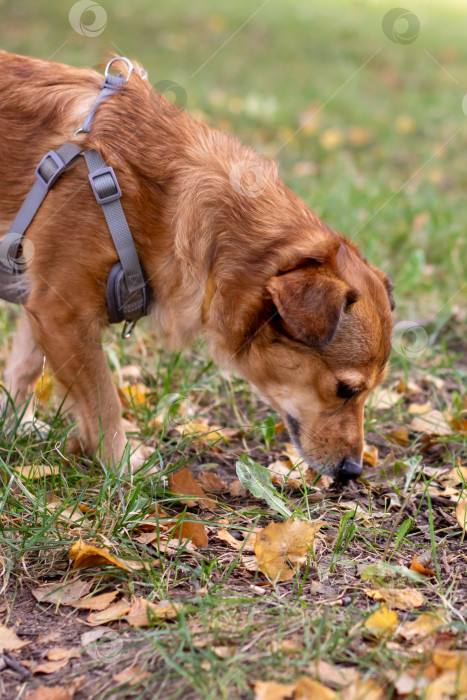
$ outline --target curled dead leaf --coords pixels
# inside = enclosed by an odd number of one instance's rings
[[[430,569],[426,569],[418,560],[417,555],[414,554],[413,560],[410,566],[410,570],[412,570],[426,576],[435,576],[436,572]]]
[[[255,542],[255,552],[260,570],[272,581],[285,581],[293,578],[300,567],[304,564],[313,545],[316,532],[321,528],[322,522],[313,522],[297,519],[295,520],[288,520],[282,523],[271,523],[257,534]]]
[[[201,487],[192,475],[188,467],[172,472],[169,477],[169,487],[172,492],[178,495],[187,496],[191,497],[185,500],[181,499],[181,502],[190,505],[198,503],[200,506],[209,508],[213,506],[214,504],[212,500],[208,498]]]
[[[88,544],[80,538],[71,546],[69,554],[70,559],[73,563],[73,568],[83,568],[107,564],[112,564],[127,571],[131,571],[140,570],[144,568],[149,568],[149,563],[122,559],[113,555],[107,548],[102,548]]]
[[[364,589],[365,594],[369,597],[377,601],[383,601],[392,607],[404,610],[415,608],[417,608],[425,604],[425,598],[417,589],[405,587],[406,588],[381,588],[373,590],[369,589]]]
[[[160,601],[156,604],[143,598],[135,598],[127,615],[126,620],[130,625],[135,627],[151,625],[151,619],[154,617],[165,620],[173,619],[177,617],[178,613],[183,610],[183,605],[165,600]]]
[[[456,511],[455,512],[457,521],[461,528],[467,533],[467,500],[464,496],[458,503],[456,507]]]

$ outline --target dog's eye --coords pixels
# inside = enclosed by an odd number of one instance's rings
[[[337,389],[337,397],[344,399],[350,399],[355,396],[359,393],[359,389],[354,388],[342,382],[338,382]]]

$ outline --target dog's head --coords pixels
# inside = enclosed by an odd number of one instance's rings
[[[312,468],[343,481],[360,476],[362,469],[364,404],[372,388],[384,379],[390,348],[393,300],[391,282],[381,271],[369,265],[349,242],[338,236],[331,235],[311,246],[309,254],[297,260],[292,266],[280,271],[267,282],[263,304],[263,321],[248,346],[248,352],[239,355],[237,366],[269,404],[281,414],[296,446]]]

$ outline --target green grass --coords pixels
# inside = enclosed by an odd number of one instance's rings
[[[280,452],[287,437],[273,431],[278,418],[262,405],[242,380],[227,377],[209,361],[201,341],[187,353],[168,353],[143,322],[128,343],[113,328],[106,336],[105,351],[115,376],[128,365],[137,366],[150,393],[146,404],[125,407],[136,439],[145,441],[154,452],[140,473],[111,472],[94,460],[69,453],[74,429],[54,394],[41,401],[38,415],[52,427],[47,437],[18,429],[20,413],[0,416],[0,557],[3,579],[0,621],[18,630],[37,625],[49,630],[71,621],[67,645],[74,645],[85,628],[73,609],[36,604],[32,613],[28,590],[43,582],[62,580],[69,570],[68,550],[78,537],[110,546],[120,557],[160,563],[133,574],[114,567],[91,569],[96,591],[117,585],[129,595],[184,602],[184,609],[176,621],[154,620],[150,628],[130,632],[123,623],[111,623],[122,645],[117,655],[97,660],[86,654],[51,680],[26,680],[26,685],[61,683],[84,675],[79,693],[89,697],[128,697],[128,686],[118,686],[111,676],[135,662],[150,674],[133,692],[137,698],[254,698],[251,681],[269,678],[291,683],[318,659],[354,667],[364,676],[382,681],[386,700],[397,698],[386,673],[410,667],[412,652],[407,644],[388,645],[386,638],[369,638],[363,622],[378,605],[361,592],[373,584],[360,578],[364,568],[385,561],[390,567],[375,574],[385,584],[392,567],[408,566],[414,554],[432,553],[436,578],[421,583],[409,578],[410,586],[420,586],[428,602],[423,611],[438,610],[445,616],[452,648],[466,648],[465,539],[453,516],[455,503],[431,494],[439,471],[465,461],[466,435],[454,432],[436,447],[412,431],[403,447],[388,440],[388,431],[409,425],[408,399],[387,410],[366,410],[366,434],[384,457],[392,448],[404,479],[387,476],[382,484],[348,489],[341,497],[315,489],[277,490],[287,508],[323,522],[315,558],[290,582],[265,587],[263,574],[247,572],[240,564],[241,555],[213,537],[220,518],[231,531],[243,532],[282,518],[258,498],[220,496],[215,512],[188,507],[167,489],[167,477],[182,466],[221,470],[232,477],[242,454],[268,465]],[[467,214],[465,154],[467,117],[462,109],[467,51],[462,4],[413,2],[410,7],[420,18],[421,32],[408,46],[390,43],[380,25],[391,3],[270,0],[248,21],[260,4],[239,0],[226,6],[209,0],[195,2],[106,1],[107,27],[97,38],[80,37],[67,22],[71,4],[52,0],[0,0],[2,48],[79,65],[102,64],[112,51],[140,60],[153,83],[173,79],[187,91],[189,111],[215,127],[232,131],[263,154],[277,158],[284,181],[331,226],[354,239],[369,259],[392,275],[396,290],[396,321],[416,320],[426,331],[427,350],[411,359],[394,351],[388,383],[416,381],[421,389],[418,398],[460,419],[465,408],[465,322],[467,241],[464,231]],[[136,529],[156,503],[173,516],[188,520],[198,516],[212,529],[209,547],[194,554],[182,547],[172,555],[135,541]],[[153,422],[159,401],[170,392],[186,396],[209,423],[242,430],[242,436],[218,444],[220,453]],[[16,308],[0,306],[1,366],[14,328]],[[59,472],[33,482],[14,473],[21,464],[59,466]],[[7,676],[5,697],[17,697],[21,684],[17,677]],[[33,645],[19,657],[35,661],[47,648]],[[296,133],[306,116],[315,113],[314,126]],[[64,518],[68,508],[80,518],[71,523]],[[401,620],[414,618],[414,611],[402,611]],[[53,498],[62,502],[57,510],[47,506]],[[89,506],[85,514],[78,510],[79,502]],[[431,377],[443,380],[441,389]]]

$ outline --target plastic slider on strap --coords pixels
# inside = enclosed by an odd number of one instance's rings
[[[46,187],[47,191],[50,190],[67,166],[57,152],[51,150],[44,156],[38,165],[35,172],[36,179]]]
[[[91,186],[97,201],[101,205],[106,204],[121,198],[122,194],[114,171],[112,167],[107,167],[96,170],[88,175]]]

